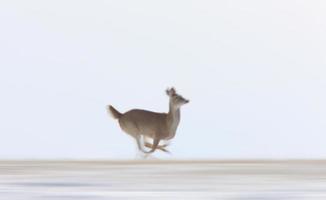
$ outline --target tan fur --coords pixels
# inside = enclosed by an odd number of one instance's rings
[[[177,94],[174,88],[166,91],[166,92],[170,99],[169,109],[169,113],[160,113],[138,109],[134,109],[122,114],[115,109],[111,106],[108,106],[110,112],[114,118],[119,120],[119,123],[122,130],[131,136],[134,137],[137,143],[138,149],[146,153],[151,153],[158,149],[164,151],[168,151],[164,148],[167,146],[160,146],[159,143],[162,140],[168,140],[172,139],[175,135],[180,119],[180,107],[185,104],[189,102],[181,96]],[[153,139],[153,146],[146,141],[144,146],[152,148],[148,152],[144,150],[141,143],[141,136],[151,138]]]
[[[118,119],[123,115],[121,113],[116,110],[113,106],[109,105],[107,108],[107,110],[110,114],[111,112],[112,117],[116,119]]]

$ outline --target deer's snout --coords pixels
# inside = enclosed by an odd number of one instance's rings
[[[185,102],[186,104],[190,102],[190,100],[185,100]]]

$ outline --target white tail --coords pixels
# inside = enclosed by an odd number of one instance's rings
[[[138,109],[134,109],[122,114],[110,105],[107,109],[116,120],[118,118],[121,129],[135,139],[139,150],[145,153],[153,153],[157,149],[168,152],[165,148],[167,145],[160,146],[159,143],[162,140],[169,140],[174,138],[178,126],[180,121],[180,107],[190,101],[183,98],[183,97],[177,94],[175,88],[166,89],[166,93],[169,97],[169,113],[159,113],[143,110]],[[141,139],[142,135],[144,137],[153,138],[153,144],[147,143],[149,142],[144,142],[144,146],[152,149],[149,151],[145,151],[142,146]]]
[[[112,117],[116,119],[118,119],[123,115],[112,106],[110,104],[107,108],[107,110],[110,114],[111,112]]]

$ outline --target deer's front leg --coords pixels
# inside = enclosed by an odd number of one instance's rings
[[[150,140],[151,139],[145,136],[143,136],[143,142],[145,147],[152,149],[153,145]],[[158,149],[164,152],[169,153],[171,153],[166,149],[165,148],[170,144],[165,144],[161,145],[158,145],[157,148]]]

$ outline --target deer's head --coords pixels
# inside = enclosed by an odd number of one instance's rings
[[[170,104],[175,108],[179,108],[183,105],[189,103],[189,100],[188,100],[184,98],[180,95],[176,93],[176,91],[174,87],[171,88],[166,90],[166,94],[169,96],[170,100]]]

